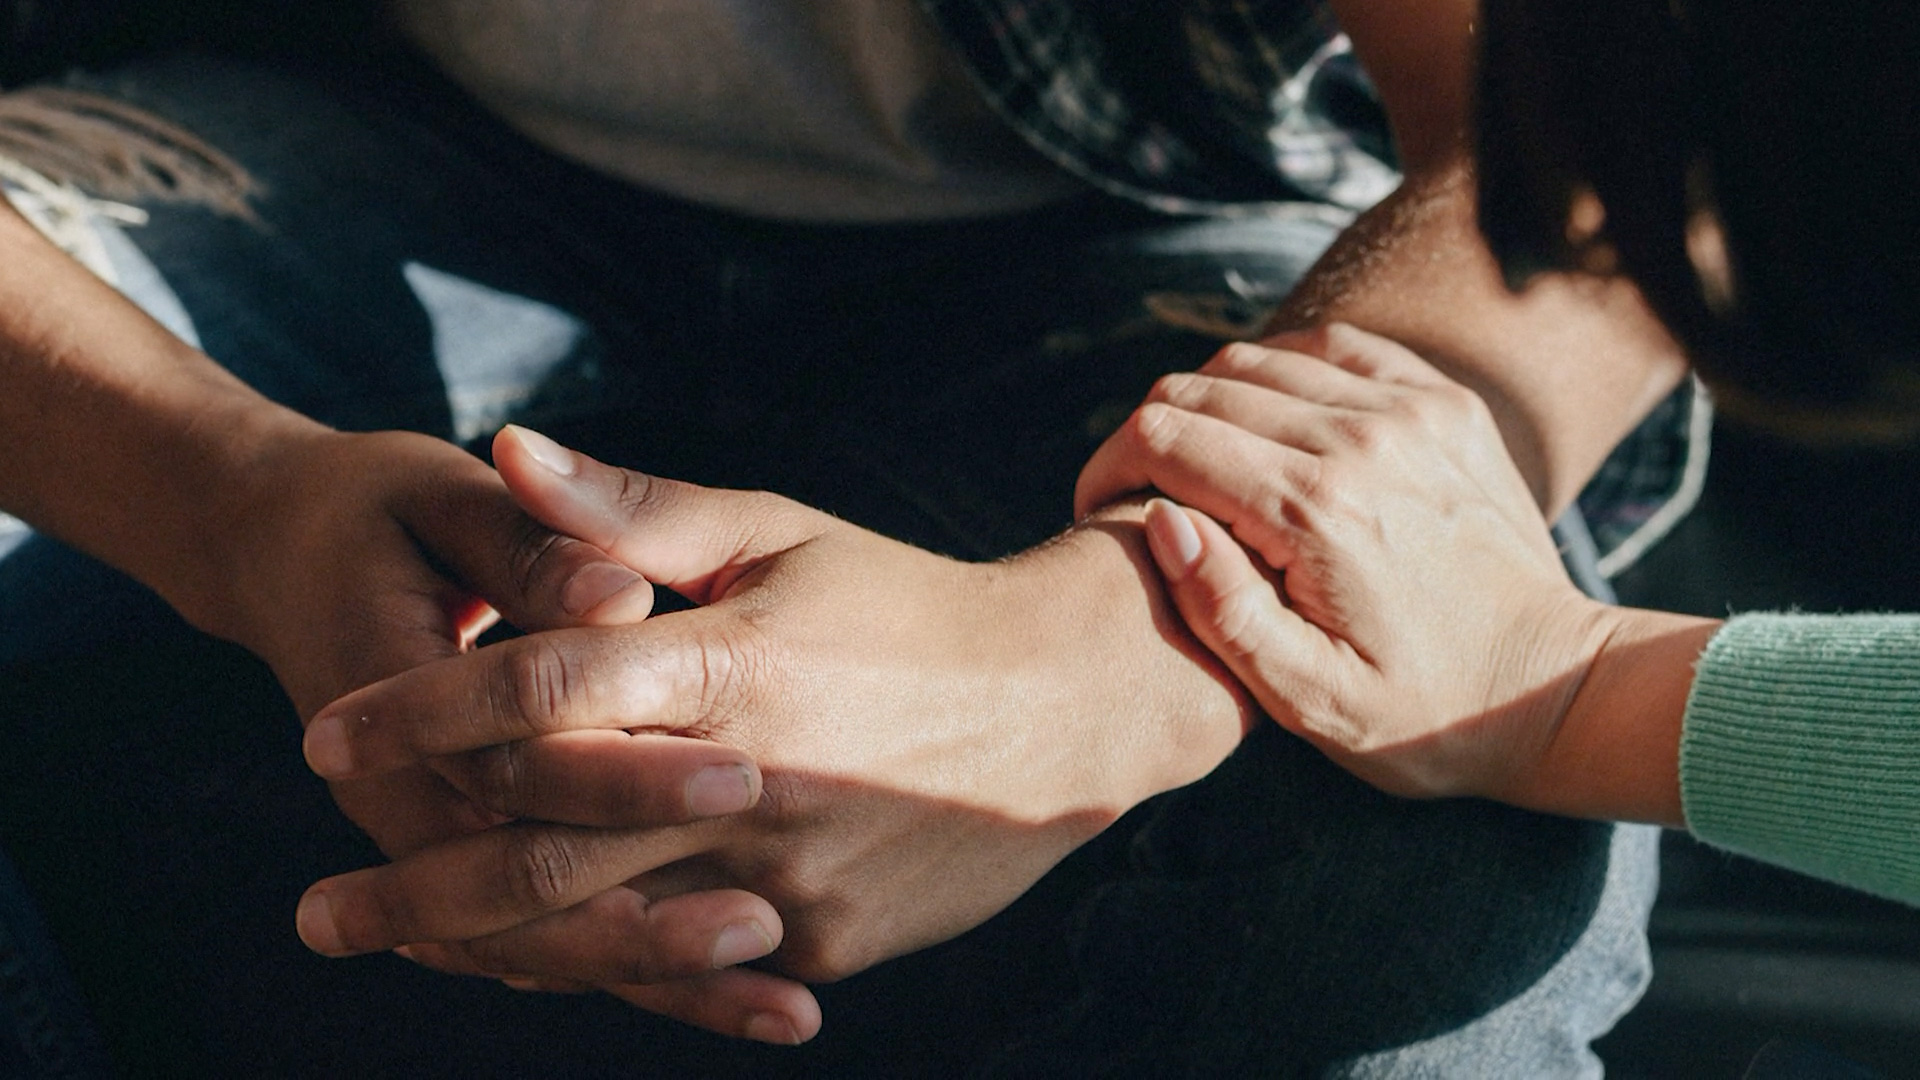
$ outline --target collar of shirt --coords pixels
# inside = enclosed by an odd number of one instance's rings
[[[1123,5],[1090,0],[920,0],[951,38],[991,105],[1052,161],[1102,189],[1169,213],[1256,214],[1273,202],[1314,201],[1345,211],[1361,211],[1389,193],[1400,180],[1385,120],[1375,93],[1325,5],[1314,0],[1165,0]]]

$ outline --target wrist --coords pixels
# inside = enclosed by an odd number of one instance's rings
[[[1493,797],[1532,809],[1586,818],[1648,822],[1684,828],[1680,798],[1678,760],[1681,729],[1696,662],[1721,621],[1663,612],[1597,605],[1600,635],[1575,691],[1543,752],[1510,789]]]
[[[1143,505],[1135,501],[1108,507],[1052,541],[1001,565],[1008,623],[1019,627],[1025,655],[1036,658],[1060,711],[1049,719],[1084,771],[1081,782],[1096,800],[1120,813],[1153,796],[1199,780],[1225,759],[1257,722],[1258,713],[1247,694],[1217,659],[1188,633],[1148,552],[1141,524]]]
[[[263,553],[275,531],[288,528],[300,486],[296,470],[313,458],[322,443],[338,434],[316,422],[239,388],[208,403],[191,424],[170,426],[158,441],[165,448],[156,465],[156,476],[145,489],[141,517],[147,555],[128,557],[129,571],[148,584],[198,629],[229,640],[248,643],[250,584],[259,578]]]

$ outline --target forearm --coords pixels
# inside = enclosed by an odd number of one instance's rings
[[[1343,235],[1276,315],[1272,329],[1283,330],[1343,320],[1404,344],[1486,399],[1524,476],[1550,518],[1566,508],[1621,438],[1685,375],[1685,359],[1630,285],[1563,276],[1542,279],[1520,296],[1508,291],[1476,227],[1472,168],[1458,153],[1409,175],[1402,188]]]
[[[6,468],[0,470],[0,508],[116,566],[154,588],[197,622],[218,621],[209,585],[220,579],[223,556],[217,541],[223,529],[245,519],[246,505],[238,483],[253,460],[286,435],[319,430],[319,426],[267,401],[160,326],[113,290],[42,239],[23,219],[0,208],[0,410],[0,428],[10,440]]]
[[[1479,232],[1470,148],[1477,8],[1475,0],[1330,0],[1333,9],[1380,93],[1407,177],[1400,190],[1366,215],[1333,246],[1276,316],[1274,331],[1345,321],[1404,344],[1486,399],[1536,498],[1551,518],[1567,507],[1622,436],[1685,375],[1684,357],[1629,284],[1563,276],[1543,277],[1522,296],[1510,293]]]

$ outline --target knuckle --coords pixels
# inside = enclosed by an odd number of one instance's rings
[[[1156,380],[1147,400],[1182,405],[1193,399],[1203,377],[1192,373],[1177,372],[1163,375]]]
[[[534,596],[538,584],[555,561],[555,555],[567,544],[565,538],[522,515],[517,517],[511,527],[508,551],[508,569],[512,583],[522,596]]]
[[[1390,438],[1390,418],[1374,412],[1342,412],[1330,421],[1336,433],[1345,444],[1364,453],[1371,453],[1380,449]]]
[[[1282,522],[1297,528],[1310,528],[1313,524],[1309,509],[1326,507],[1336,502],[1338,497],[1325,462],[1317,456],[1294,464],[1287,472],[1285,492],[1271,484],[1264,484],[1256,495],[1256,507],[1263,520]]]
[[[817,912],[833,903],[832,882],[804,853],[782,859],[765,869],[760,891],[783,912]],[[809,938],[809,948],[818,948],[818,938]],[[811,921],[818,924],[818,917]]]
[[[1329,354],[1338,354],[1344,356],[1351,356],[1361,351],[1370,339],[1369,335],[1353,324],[1337,320],[1328,323],[1320,329],[1320,340]]]
[[[1149,402],[1137,409],[1125,429],[1134,445],[1142,452],[1151,457],[1164,457],[1178,444],[1182,425],[1178,409],[1161,402]]]
[[[1255,590],[1261,587],[1250,583],[1241,583],[1215,595],[1212,601],[1212,620],[1218,636],[1217,646],[1224,655],[1239,660],[1258,660],[1262,655],[1263,599]]]
[[[567,907],[584,872],[578,855],[565,833],[549,828],[525,828],[512,831],[502,849],[503,875],[511,897],[523,910],[545,912]]]
[[[1440,427],[1451,408],[1450,404],[1432,395],[1418,392],[1399,394],[1387,408],[1386,415],[1391,422],[1403,426],[1424,430],[1434,430]]]
[[[614,501],[628,518],[641,518],[660,495],[659,483],[654,477],[628,469],[618,470],[620,485]]]
[[[1326,358],[1330,350],[1329,330],[1331,326],[1345,324],[1315,323],[1315,324],[1290,331],[1282,336],[1279,346],[1290,352],[1322,358]]]
[[[1202,370],[1209,374],[1230,377],[1258,369],[1272,353],[1268,348],[1247,342],[1235,342],[1224,346]]]
[[[504,662],[496,668],[500,682],[494,693],[496,709],[516,723],[528,735],[548,734],[563,729],[565,719],[583,707],[588,683],[575,658],[545,637],[520,638],[515,648],[506,651]]]
[[[1448,383],[1435,387],[1433,392],[1437,399],[1444,404],[1456,415],[1476,423],[1491,423],[1493,418],[1491,409],[1483,397],[1465,386],[1457,383]]]
[[[696,676],[699,691],[691,703],[698,711],[698,716],[711,717],[724,715],[724,704],[732,699],[736,683],[745,678],[754,665],[754,651],[744,643],[737,633],[728,632],[715,634],[703,640],[696,654],[699,669]]]

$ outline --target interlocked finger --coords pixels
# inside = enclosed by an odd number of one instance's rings
[[[615,887],[567,909],[509,930],[460,943],[416,946],[408,950],[414,959],[445,972],[594,984],[650,984],[709,973],[767,956],[777,947],[783,930],[779,916],[765,900],[741,890],[719,890],[652,899],[630,887]]]
[[[781,1045],[792,1045],[811,1039],[821,1028],[821,1015],[817,999],[800,983],[749,969],[732,969],[697,978],[649,986],[609,986],[609,992],[633,1005],[721,1034]]]
[[[627,628],[562,630],[515,639],[416,668],[347,696],[321,710],[308,729],[304,745],[309,765],[329,780],[373,774],[424,760],[566,731],[647,728],[676,730],[698,726],[698,711],[713,699],[715,678],[725,676],[727,649],[710,658],[700,634],[662,631],[663,624],[681,632],[704,613],[686,612]]]
[[[385,866],[357,871],[318,882],[302,899],[296,919],[300,936],[314,951],[335,957],[387,950],[409,944],[463,941],[499,932],[570,907],[631,878],[705,850],[714,840],[698,826],[642,831],[602,830],[516,823],[442,843]]]
[[[613,731],[579,731],[510,743],[435,762],[435,769],[465,795],[487,809],[508,818],[527,818],[557,823],[619,828],[671,825],[742,812],[755,804],[761,791],[759,770],[740,752],[705,740]]]

